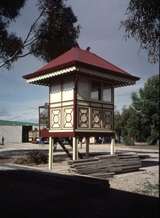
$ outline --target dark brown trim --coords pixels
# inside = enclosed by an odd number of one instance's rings
[[[115,101],[114,90],[113,88],[112,93],[113,97],[112,95],[113,99],[113,106],[114,104],[112,115],[112,128],[114,131],[114,115],[115,107],[115,103],[114,105]]]
[[[72,131],[74,132],[50,132],[46,133],[46,136],[44,137],[56,137],[60,138],[69,137],[82,137],[80,138],[87,137],[98,137],[103,136],[101,137],[105,136],[104,137],[110,136],[114,137],[115,136],[115,132],[114,131],[112,132],[95,132],[97,131],[93,132],[76,132]]]
[[[38,116],[39,126],[39,137],[41,137],[40,126],[40,105],[38,108],[38,114],[39,118]]]
[[[57,101],[59,102],[51,103],[50,102],[51,106],[53,104],[61,104],[61,102],[62,101]],[[66,100],[62,102],[63,103],[69,102],[73,102],[73,100]]]
[[[60,106],[62,105],[54,107],[52,106],[54,105],[51,105],[50,109],[55,109],[62,108],[66,108],[71,107],[72,109],[73,105],[72,103],[72,105],[68,105]]]
[[[107,105],[111,105],[112,107],[113,103],[112,102],[98,101],[99,100],[95,101],[91,99],[91,100],[86,99],[88,100],[85,100],[77,99],[77,102],[82,102],[92,104],[96,104]]]
[[[52,137],[64,138],[65,137],[74,137],[75,136],[75,132],[49,132],[49,135]]]
[[[105,136],[103,137],[107,136],[105,137],[109,136],[113,136],[116,134],[113,132],[98,132],[94,131],[96,132],[75,132],[75,136],[80,137],[100,137],[103,136],[101,137]]]
[[[73,105],[73,128],[76,129],[77,127],[77,87],[78,77],[76,72],[74,80],[74,90]]]
[[[48,112],[48,127],[50,130],[50,97],[51,89],[51,85],[49,85],[49,99]]]
[[[63,126],[64,119],[63,115],[62,102],[63,96],[63,92],[62,94],[63,90],[63,79],[61,76],[60,83],[61,97],[61,103],[60,101],[61,106],[60,117],[61,124],[60,122],[61,129]],[[63,120],[62,121],[62,119],[63,119]]]

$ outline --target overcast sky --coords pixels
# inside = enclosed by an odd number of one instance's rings
[[[122,29],[119,29],[120,25],[120,21],[124,19],[125,13],[129,0],[68,0],[68,4],[71,5],[81,27],[80,37],[78,41],[81,48],[91,47],[91,51],[95,53],[132,74],[141,77],[141,80],[135,85],[116,89],[115,94],[115,102],[116,110],[121,110],[123,106],[128,106],[131,102],[131,93],[139,90],[139,88],[143,87],[145,81],[150,77],[158,73],[158,64],[153,65],[148,63],[147,58],[147,52],[139,50],[139,43],[132,39],[125,41],[124,38],[124,33]],[[31,56],[28,56],[15,63],[13,67],[9,71],[5,69],[0,68],[0,119],[28,121],[37,121],[38,117],[38,106],[43,104],[48,101],[48,88],[44,87],[27,84],[22,78],[22,75],[33,72],[43,65],[45,63]],[[25,36],[35,17],[39,15],[35,7],[36,0],[28,0],[25,8],[21,11],[21,15],[14,24],[10,27],[11,31],[16,32],[21,36]]]

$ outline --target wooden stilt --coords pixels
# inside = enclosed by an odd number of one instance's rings
[[[53,164],[53,138],[51,137],[49,137],[49,155],[48,164],[49,170],[52,170]]]
[[[113,155],[114,155],[115,151],[115,138],[112,138],[111,141],[110,150],[110,154]]]
[[[82,138],[79,139],[80,148],[82,149]]]
[[[86,137],[86,156],[89,156],[89,137]]]
[[[72,156],[73,154],[72,158],[73,160],[77,160],[78,158],[78,152],[77,139],[76,137],[73,137],[73,152]]]

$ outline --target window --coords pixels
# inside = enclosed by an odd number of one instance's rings
[[[93,82],[91,88],[91,99],[97,100],[101,100],[101,85],[102,84]]]
[[[106,102],[111,102],[112,100],[112,93],[111,88],[105,87],[103,87],[102,96],[102,100]]]
[[[109,87],[103,83],[99,82],[92,82],[91,87],[91,99],[101,101],[108,102],[112,102],[112,89],[113,88]]]

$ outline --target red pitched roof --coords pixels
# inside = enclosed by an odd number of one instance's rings
[[[73,47],[73,48],[61,55],[51,61],[47,64],[42,67],[35,72],[24,76],[25,79],[33,78],[42,75],[44,75],[50,72],[55,70],[62,69],[65,67],[72,66],[70,65],[77,64],[84,64],[88,66],[89,67],[93,67],[98,68],[104,70],[110,71],[115,73],[119,73],[121,75],[132,76],[132,75],[123,70],[116,66],[112,64],[106,60],[87,50],[84,50],[78,47]]]

